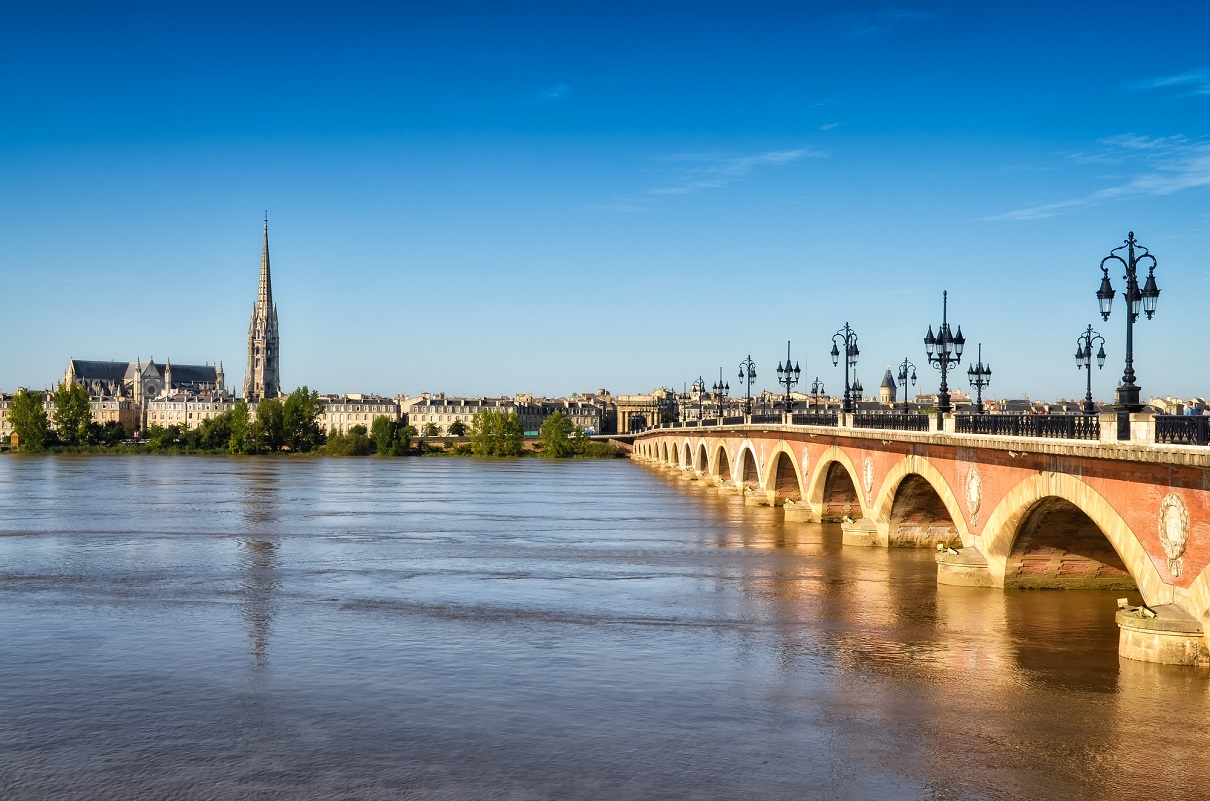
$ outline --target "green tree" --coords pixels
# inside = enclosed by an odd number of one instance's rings
[[[60,383],[52,395],[54,425],[60,439],[64,444],[74,446],[86,441],[88,433],[88,425],[91,420],[90,398],[87,389],[81,384],[72,384]]]
[[[392,455],[399,456],[405,455],[410,449],[412,439],[417,436],[417,431],[415,427],[409,424],[400,426],[396,432],[392,448]]]
[[[275,398],[268,398],[260,401],[256,408],[256,418],[254,431],[258,445],[262,449],[272,452],[279,451],[286,442],[285,413],[282,403]]]
[[[374,417],[371,427],[371,438],[374,442],[376,451],[381,456],[391,455],[394,447],[397,424],[384,414]]]
[[[571,438],[573,434],[573,426],[569,418],[560,411],[556,409],[542,424],[540,428],[540,442],[542,455],[553,458],[566,458],[572,456],[575,451],[574,444]]]
[[[423,436],[428,437],[433,437],[440,436],[440,429],[434,422],[429,422],[424,425],[423,432]]]
[[[228,448],[231,454],[246,454],[254,452],[255,446],[255,441],[252,422],[251,422],[248,408],[245,402],[239,401],[231,411],[230,433]]]
[[[285,433],[285,443],[293,452],[311,452],[323,444],[324,436],[319,426],[318,421],[321,412],[318,392],[312,391],[304,385],[289,395],[283,407],[283,418]]]
[[[518,417],[514,414],[500,411],[485,410],[476,414],[472,421],[471,438],[472,451],[475,455],[496,457],[520,455],[522,451],[523,431]]]
[[[210,452],[219,452],[228,450],[231,437],[231,427],[234,414],[231,410],[215,417],[204,420],[199,428],[200,438],[200,447],[204,450]]]
[[[9,421],[18,440],[18,446],[21,450],[33,452],[43,450],[51,441],[51,433],[44,405],[43,393],[21,390],[13,396],[9,411]]]
[[[366,427],[358,425],[351,428],[349,433],[344,435],[338,434],[333,434],[329,436],[326,443],[323,447],[323,453],[327,455],[342,456],[365,456],[375,452],[375,445],[372,439],[366,435]]]
[[[447,434],[451,436],[461,437],[466,435],[467,427],[465,423],[460,420],[456,420],[447,427]]]

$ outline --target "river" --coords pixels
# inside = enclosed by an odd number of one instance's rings
[[[838,525],[782,523],[780,511],[752,507],[625,461],[132,457],[0,457],[0,797],[6,801],[183,799],[1079,799],[1204,798],[1210,795],[1210,671],[1130,662],[1117,657],[1114,593],[1009,591],[937,586],[931,552],[841,547]]]

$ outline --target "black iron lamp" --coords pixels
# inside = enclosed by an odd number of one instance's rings
[[[945,413],[952,411],[947,382],[948,371],[961,362],[965,341],[959,324],[956,334],[952,335],[947,316],[948,291],[943,291],[943,318],[938,330],[938,334],[934,336],[931,324],[924,340],[928,362],[941,371],[941,382],[938,395],[938,412]]]
[[[817,376],[814,380],[811,386],[811,391],[813,398],[813,406],[817,408],[818,407],[819,397],[821,394],[825,394],[825,390],[824,385]]]
[[[720,376],[718,382],[715,383],[712,388],[719,407],[719,417],[724,416],[724,407],[727,395],[729,392],[729,383],[724,383],[723,376],[723,369],[720,365]]]
[[[749,354],[746,359],[739,364],[739,380],[744,383],[746,388],[745,397],[745,414],[751,414],[752,405],[751,396],[751,387],[757,376],[754,363]]]
[[[791,364],[790,353],[790,343],[788,340],[787,345],[787,358],[784,366],[779,362],[776,369],[779,384],[784,385],[786,390],[784,401],[786,411],[791,412],[793,408],[791,393],[792,388],[799,383],[801,373],[801,369],[798,364]]]
[[[838,345],[843,345],[845,357],[845,382],[842,408],[845,413],[851,413],[853,409],[852,397],[853,389],[849,380],[850,368],[854,371],[859,357],[859,350],[857,344],[857,336],[847,321],[843,327],[833,337],[833,346],[831,350],[832,365],[837,366],[840,359],[841,351]]]
[[[967,374],[971,386],[976,389],[976,398],[975,409],[977,414],[983,414],[984,410],[982,398],[982,390],[989,385],[992,372],[989,364],[985,366],[981,358],[981,342],[978,347],[977,364],[968,366]]]
[[[1107,357],[1104,349],[1105,339],[1089,325],[1084,333],[1078,337],[1075,356],[1077,368],[1087,370],[1086,395],[1082,405],[1082,412],[1086,414],[1095,413],[1096,409],[1092,398],[1091,387],[1091,374],[1092,348],[1093,344],[1100,343],[1096,356],[1098,370],[1103,368]]]
[[[1132,232],[1128,232],[1128,236],[1123,245],[1114,249],[1100,263],[1103,274],[1099,289],[1096,293],[1102,318],[1108,321],[1112,308],[1112,302],[1115,294],[1109,278],[1106,262],[1113,260],[1124,266],[1127,285],[1123,294],[1128,306],[1126,318],[1127,326],[1125,370],[1115,398],[1115,406],[1122,411],[1137,412],[1143,408],[1140,398],[1140,389],[1135,382],[1136,376],[1133,365],[1133,326],[1141,312],[1150,320],[1155,313],[1160,291],[1154,277],[1154,271],[1159,264],[1146,248],[1138,244]],[[1148,274],[1143,286],[1139,287],[1137,271],[1141,263],[1148,263]],[[1125,250],[1125,258],[1118,253]]]
[[[903,409],[907,413],[909,404],[908,381],[913,388],[917,384],[916,366],[906,357],[899,367],[897,378],[900,386],[904,391]]]

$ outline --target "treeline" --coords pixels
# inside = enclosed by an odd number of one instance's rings
[[[46,409],[46,393],[22,390],[14,395],[9,408],[9,422],[17,436],[20,449],[37,452],[53,448],[66,448],[70,449],[112,447],[120,445],[132,435],[120,422],[112,421],[101,424],[92,420],[90,396],[82,385],[66,385],[61,383],[50,395],[52,410],[49,418]]]
[[[472,455],[486,457],[515,457],[525,454],[523,429],[516,414],[487,410],[476,413],[469,430],[469,442],[449,445],[443,450],[420,440],[416,428],[380,414],[368,429],[361,425],[352,426],[347,434],[322,432],[319,422],[322,410],[318,393],[303,385],[284,399],[260,400],[253,414],[246,403],[240,401],[231,410],[201,422],[198,428],[152,425],[142,432],[142,446],[129,442],[130,433],[117,421],[99,425],[91,419],[90,397],[82,385],[59,385],[51,395],[51,416],[47,415],[44,393],[23,391],[14,396],[8,415],[21,451],[84,451],[113,452],[136,450],[154,453],[223,454],[321,453],[336,456],[403,456],[413,454]],[[560,411],[553,412],[542,425],[536,454],[553,458],[606,458],[622,455],[612,444],[592,441]],[[467,432],[464,423],[450,424],[460,435]]]

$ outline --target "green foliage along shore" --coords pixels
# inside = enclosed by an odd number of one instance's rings
[[[201,423],[195,430],[176,425],[147,427],[140,443],[131,442],[124,427],[113,421],[102,426],[92,421],[88,392],[80,385],[60,385],[51,396],[52,415],[47,415],[44,393],[22,391],[13,396],[9,416],[18,438],[18,450],[25,452],[106,453],[213,454],[247,455],[285,453],[316,453],[324,455],[397,457],[415,454],[466,455],[500,458],[527,455],[521,423],[515,414],[488,409],[476,414],[469,431],[470,442],[439,447],[419,440],[416,428],[380,414],[369,428],[354,425],[347,434],[325,433],[318,426],[321,409],[317,393],[302,386],[284,400],[266,399],[257,404],[255,415],[242,400],[231,410]],[[623,454],[612,444],[592,441],[560,411],[555,412],[543,423],[536,453],[547,458],[612,458]],[[449,434],[459,436],[468,432],[464,423],[450,425]]]

